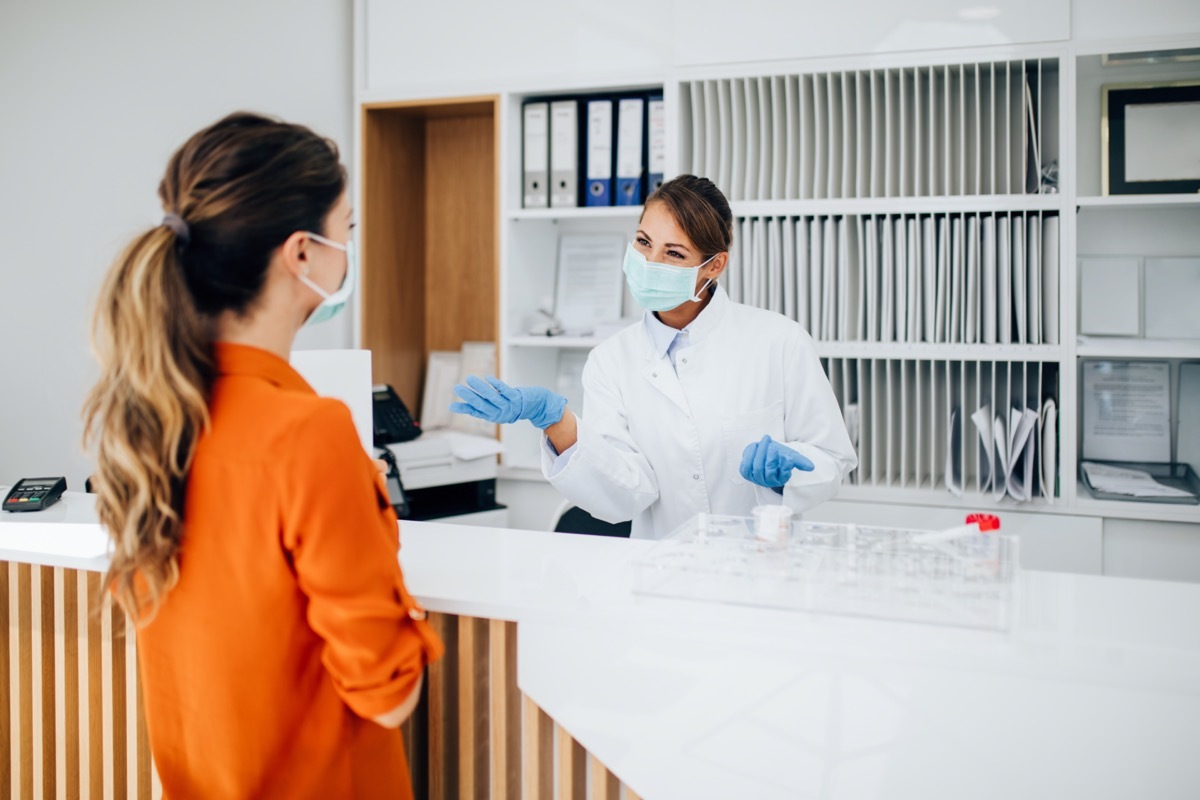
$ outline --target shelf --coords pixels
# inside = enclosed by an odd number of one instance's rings
[[[1081,357],[1096,358],[1140,358],[1163,359],[1200,359],[1200,340],[1174,340],[1134,338],[1111,338],[1079,336],[1076,354]]]
[[[876,486],[843,483],[834,499],[839,501],[884,503],[888,504],[930,506],[949,508],[960,508],[971,511],[988,511],[999,510],[1019,512],[1035,512],[1071,513],[1061,498],[1056,498],[1054,505],[1039,497],[1029,502],[1019,503],[1006,496],[998,499],[989,492],[979,493],[969,489],[960,497],[953,494],[943,486],[916,488],[912,486]]]
[[[594,347],[605,339],[593,336],[546,336],[525,335],[508,338],[507,344],[512,347],[543,348],[566,348],[589,349]]]
[[[1076,198],[1076,205],[1081,209],[1113,209],[1132,208],[1143,209],[1200,208],[1200,193],[1192,194],[1117,195],[1111,196],[1081,196]]]
[[[1074,504],[1073,513],[1090,516],[1101,516],[1105,518],[1176,522],[1200,524],[1200,506],[1187,504],[1170,504],[1129,501],[1102,500],[1091,497],[1081,480],[1077,481],[1077,498]]]
[[[607,219],[635,219],[640,216],[643,206],[632,206],[558,208],[515,209],[509,210],[506,215],[509,220],[548,220]]]
[[[818,357],[847,358],[866,358],[903,360],[1029,362],[1055,362],[1062,358],[1063,350],[1059,345],[937,344],[930,343],[815,341],[815,347]]]
[[[1048,211],[1059,210],[1063,207],[1062,194],[1020,194],[1016,195],[922,196],[875,198],[738,201],[729,203],[734,217],[779,216],[837,216],[842,215],[1017,211]]]

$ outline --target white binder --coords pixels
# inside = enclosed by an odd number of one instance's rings
[[[553,102],[550,106],[550,159],[551,179],[550,206],[555,208],[574,207],[578,205],[578,103],[574,100],[562,100]]]
[[[523,165],[524,175],[523,208],[543,208],[549,205],[549,139],[548,135],[549,115],[549,104],[545,102],[533,102],[525,104],[523,112]]]

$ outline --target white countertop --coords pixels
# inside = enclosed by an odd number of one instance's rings
[[[1032,572],[1020,574],[1015,628],[1003,633],[652,598],[633,594],[630,558],[654,543],[405,521],[400,555],[411,592],[433,611],[518,621],[520,688],[645,800],[720,798],[1061,798],[1200,798],[1200,585]],[[102,570],[106,543],[88,496],[72,494],[46,513],[0,514],[0,559]]]

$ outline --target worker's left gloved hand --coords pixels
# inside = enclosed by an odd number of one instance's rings
[[[502,424],[527,419],[538,428],[543,430],[561,420],[566,406],[566,398],[541,387],[512,387],[497,378],[490,376],[485,380],[473,375],[466,378],[467,386],[456,385],[453,390],[461,402],[450,404],[451,411]]]
[[[793,470],[810,471],[815,467],[810,460],[798,452],[775,441],[768,435],[744,448],[740,471],[741,476],[753,484],[780,491],[788,481]]]

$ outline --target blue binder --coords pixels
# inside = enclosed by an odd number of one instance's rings
[[[609,206],[613,204],[613,101],[609,99],[593,99],[586,102],[587,116],[585,162],[585,206]]]

